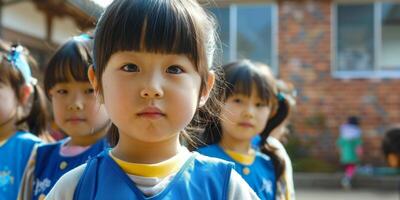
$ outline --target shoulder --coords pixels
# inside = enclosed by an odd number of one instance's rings
[[[63,175],[56,183],[50,192],[47,196],[46,199],[53,200],[58,199],[62,199],[66,200],[73,199],[73,196],[77,185],[86,167],[86,163],[77,167]]]
[[[225,160],[213,157],[210,157],[206,155],[203,155],[197,152],[192,153],[195,154],[195,161],[200,163],[212,166],[222,165],[229,166],[233,166],[233,163],[230,162]]]
[[[41,139],[37,137],[31,133],[22,131],[18,131],[16,134],[16,139],[24,143],[29,143],[34,144],[43,142],[40,140]]]
[[[217,144],[212,144],[214,145],[210,145],[202,147],[198,149],[197,148],[197,152],[198,152],[205,155],[209,155],[219,151],[220,150]]]
[[[251,200],[255,199],[259,199],[259,198],[256,194],[250,187],[244,179],[234,170],[232,170],[231,173],[228,190],[228,198],[229,200],[240,199],[251,199]]]

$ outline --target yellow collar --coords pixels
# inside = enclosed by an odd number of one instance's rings
[[[174,173],[178,172],[183,164],[184,164],[190,154],[187,150],[188,149],[184,149],[184,150],[178,153],[178,154],[171,158],[162,162],[154,164],[143,164],[133,163],[127,162],[117,158],[113,155],[112,156],[111,150],[109,153],[110,157],[121,167],[123,171],[129,174],[146,177],[155,177],[162,178]]]
[[[250,165],[254,162],[255,158],[255,152],[254,150],[250,150],[252,151],[248,153],[250,154],[239,153],[231,150],[225,149],[224,150],[231,158],[237,162],[238,162],[244,165]]]

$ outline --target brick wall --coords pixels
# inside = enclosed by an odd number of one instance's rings
[[[303,142],[312,144],[312,148],[308,149],[310,154],[336,164],[338,157],[335,141],[338,136],[338,127],[346,120],[349,115],[357,115],[361,117],[361,125],[363,132],[365,155],[364,162],[379,165],[384,163],[380,149],[380,144],[383,130],[389,125],[395,123],[400,123],[400,79],[389,80],[383,79],[354,79],[348,80],[334,79],[331,74],[331,31],[332,2],[328,0],[322,1],[296,1],[282,0],[278,2],[279,8],[279,55],[280,77],[293,82],[299,92],[297,110],[294,116],[294,124],[295,134],[300,137]]]

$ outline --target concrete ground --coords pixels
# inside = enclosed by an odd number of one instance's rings
[[[361,189],[348,190],[334,189],[318,189],[303,188],[296,190],[296,200],[400,200],[400,191],[387,191],[383,190],[381,191]]]

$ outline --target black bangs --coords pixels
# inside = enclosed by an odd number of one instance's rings
[[[89,48],[83,44],[80,44],[76,41],[70,40],[61,47],[54,55],[49,62],[45,74],[45,79],[44,81],[45,91],[48,96],[48,91],[58,83],[64,83],[72,81],[84,82],[88,82],[88,68],[92,61]]]
[[[227,86],[225,97],[227,100],[231,95],[236,94],[242,94],[246,96],[251,96],[252,88],[256,86],[257,94],[261,99],[267,103],[270,103],[270,99],[273,95],[273,92],[272,88],[268,82],[268,77],[262,72],[264,71],[258,68],[265,66],[256,66],[249,62],[245,60],[238,63],[233,63],[225,67],[224,71],[225,75],[225,79]]]
[[[98,64],[102,69],[113,53],[120,51],[142,51],[152,53],[177,54],[186,54],[194,63],[196,67],[199,56],[197,52],[198,44],[197,46],[198,38],[194,23],[187,12],[189,12],[180,1],[156,0],[121,0],[122,2],[109,5],[113,8],[107,10],[103,15],[104,20],[100,19],[95,34],[94,55],[96,62],[96,68]],[[118,13],[128,13],[123,15]]]

